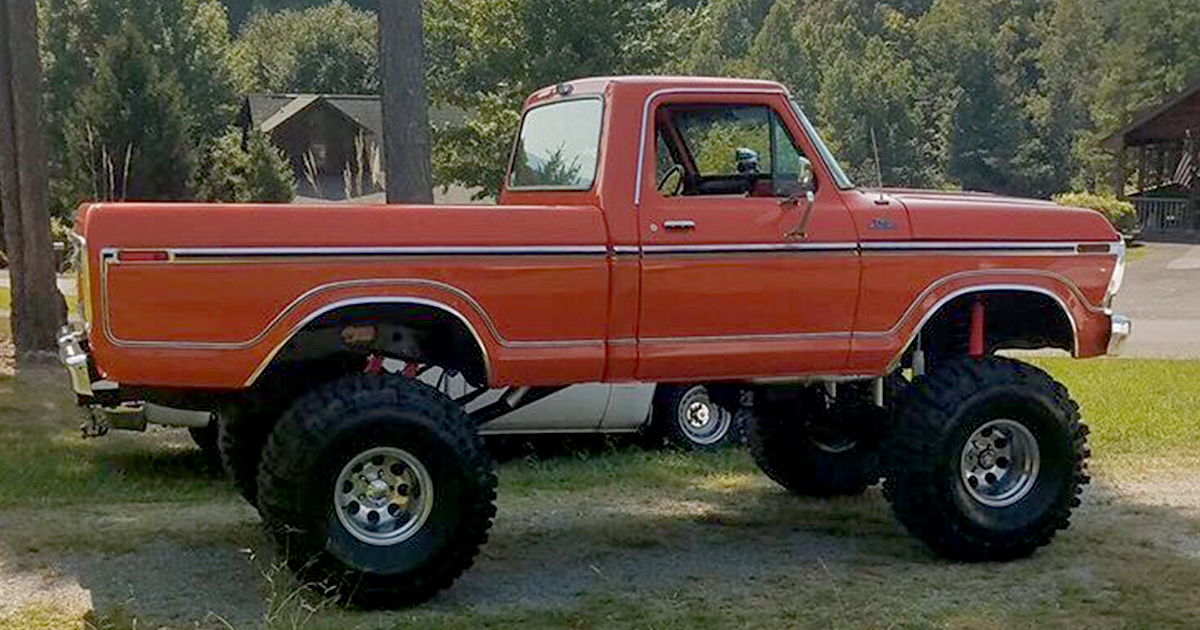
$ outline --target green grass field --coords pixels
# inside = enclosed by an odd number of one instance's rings
[[[936,559],[899,529],[877,489],[860,498],[824,501],[791,498],[763,477],[742,448],[697,455],[668,451],[647,451],[626,442],[596,440],[560,454],[517,457],[500,465],[499,513],[491,540],[463,589],[503,590],[507,583],[541,576],[548,591],[566,574],[593,577],[579,591],[545,601],[447,601],[395,612],[346,612],[290,583],[279,569],[260,568],[261,578],[244,586],[264,593],[264,608],[252,622],[224,625],[223,616],[180,620],[138,607],[149,593],[131,593],[127,603],[103,602],[88,618],[89,627],[128,630],[139,628],[465,629],[470,628],[881,628],[914,629],[1069,628],[1200,628],[1200,554],[1183,553],[1175,542],[1200,539],[1200,506],[1172,507],[1124,489],[1168,474],[1174,483],[1200,485],[1200,362],[1104,359],[1092,361],[1040,358],[1034,361],[1068,385],[1089,422],[1097,482],[1071,529],[1029,560],[1000,564],[955,564]],[[81,440],[65,379],[0,380],[0,566],[59,571],[58,559],[80,554],[135,554],[152,542],[186,549],[260,546],[257,521],[179,431],[111,435],[99,440]],[[35,602],[0,617],[0,629],[82,627],[81,617]],[[806,553],[811,540],[833,551]],[[224,616],[222,601],[210,601],[214,613]],[[620,569],[643,561],[644,571]]]

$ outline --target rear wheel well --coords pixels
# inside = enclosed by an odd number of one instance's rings
[[[286,342],[253,385],[255,389],[273,389],[280,379],[294,380],[298,377],[315,382],[305,384],[307,388],[364,368],[366,357],[373,355],[435,365],[460,372],[470,383],[481,386],[487,383],[487,367],[485,351],[471,326],[449,309],[421,303],[368,303],[350,305],[324,313],[307,324]]]
[[[1055,348],[1073,352],[1075,339],[1074,327],[1064,305],[1057,299],[1049,295],[1033,291],[1012,289],[1008,290],[986,290],[957,296],[945,304],[923,325],[917,338],[930,359],[962,356],[968,353],[972,307],[978,299],[984,307],[984,349],[987,354],[1004,349],[1032,349]],[[916,342],[908,350],[916,350]]]

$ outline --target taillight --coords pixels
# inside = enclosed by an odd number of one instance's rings
[[[165,250],[120,250],[117,257],[118,261],[123,263],[130,262],[152,262],[167,261],[171,258],[169,252]]]
[[[90,286],[90,276],[87,245],[85,239],[72,231],[71,237],[76,249],[76,283],[77,311],[84,324],[85,330],[89,328],[92,320],[92,310]]]

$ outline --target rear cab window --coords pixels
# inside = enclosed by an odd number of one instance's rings
[[[537,106],[527,111],[523,119],[514,152],[508,185],[512,190],[590,190],[594,184],[597,167],[603,115],[603,101],[599,96],[554,102]]]

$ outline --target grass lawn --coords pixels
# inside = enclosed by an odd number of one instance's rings
[[[387,612],[344,611],[291,582],[273,561],[254,512],[242,505],[179,430],[81,440],[64,379],[0,382],[0,589],[10,575],[76,582],[91,595],[90,627],[122,630],[137,628],[471,629],[476,628],[895,628],[899,629],[1118,628],[1197,628],[1200,620],[1200,459],[1192,445],[1200,443],[1200,362],[1104,359],[1084,362],[1048,358],[1035,361],[1069,386],[1092,429],[1094,483],[1071,529],[1030,559],[1009,563],[959,564],[938,560],[901,530],[877,488],[860,497],[820,502],[789,497],[760,474],[743,449],[701,454],[646,451],[621,440],[580,440],[570,449],[539,449],[501,464],[497,524],[476,565],[456,586],[423,607]],[[35,599],[6,613],[0,590],[0,629],[82,627],[81,611]],[[238,609],[238,592],[255,603]],[[253,550],[240,561],[237,548]]]

